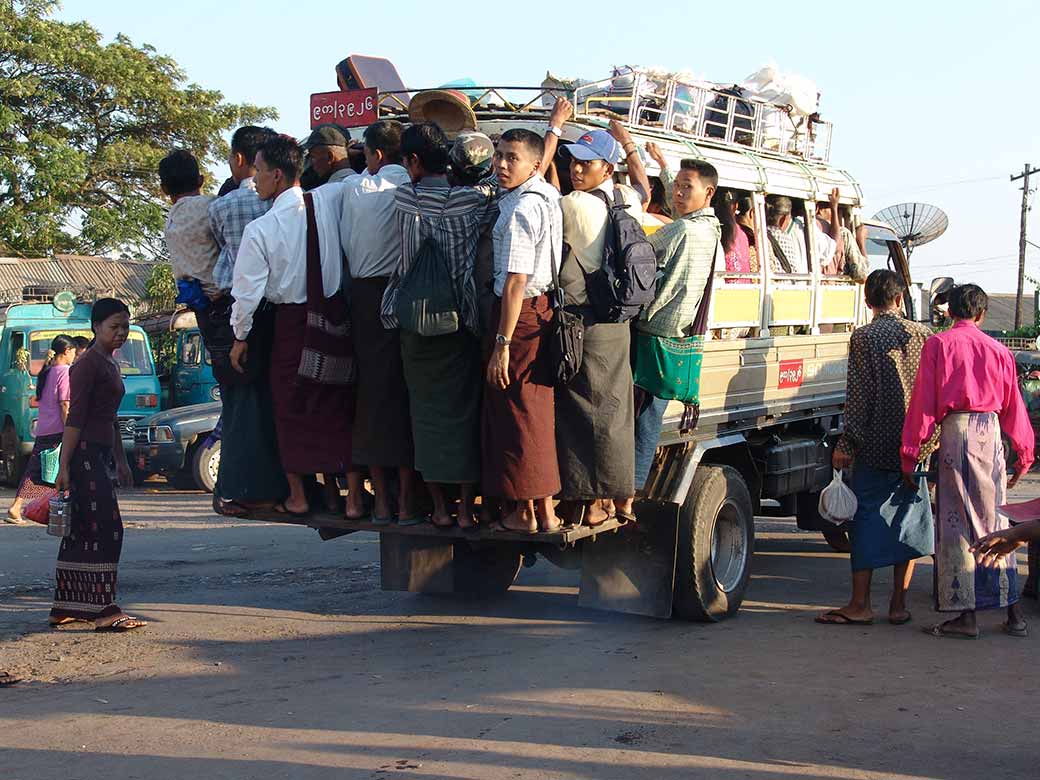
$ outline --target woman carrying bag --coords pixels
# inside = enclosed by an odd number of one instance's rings
[[[52,489],[57,475],[59,454],[65,422],[69,411],[70,397],[69,369],[76,357],[76,347],[72,337],[59,334],[51,343],[49,356],[37,378],[36,399],[39,410],[33,450],[27,463],[15,500],[8,511],[6,521],[15,524],[27,522],[22,517],[22,508],[24,504],[40,498]]]
[[[70,405],[61,445],[60,466],[55,485],[60,495],[69,492],[72,505],[70,534],[62,539],[57,561],[55,595],[49,621],[53,627],[75,622],[94,622],[97,631],[125,631],[145,626],[144,622],[124,614],[115,601],[118,564],[123,540],[123,527],[115,491],[115,476],[109,471],[114,460],[120,487],[131,486],[132,478],[117,427],[117,411],[124,394],[122,377],[112,354],[125,343],[129,333],[129,310],[123,302],[109,297],[95,302],[91,314],[91,326],[96,339],[70,370]]]

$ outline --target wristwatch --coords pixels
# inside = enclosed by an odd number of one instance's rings
[[[558,127],[550,125],[547,130],[558,138],[562,137],[562,129]]]
[[[495,339],[496,344],[500,346],[508,346],[511,344],[511,340],[507,339],[504,335],[500,334],[496,334]]]

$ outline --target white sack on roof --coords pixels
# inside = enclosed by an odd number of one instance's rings
[[[807,78],[791,73],[782,73],[775,64],[770,63],[749,76],[740,84],[741,88],[747,91],[750,96],[780,106],[791,106],[795,114],[807,116],[818,111],[819,93],[815,84]]]

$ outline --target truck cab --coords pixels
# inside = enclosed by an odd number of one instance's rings
[[[51,342],[58,335],[93,337],[90,325],[90,304],[77,301],[71,293],[60,292],[47,302],[29,302],[10,305],[0,312],[0,479],[13,484],[20,478],[24,461],[32,449],[38,410],[29,403],[35,397],[36,379],[46,360]],[[158,411],[160,390],[148,337],[140,327],[133,325],[125,344],[114,355],[122,374],[126,393],[118,411],[118,419],[125,449],[132,450],[134,430],[137,420]]]
[[[171,370],[169,393],[169,407],[172,408],[212,402],[220,400],[220,390],[213,374],[211,357],[203,342],[195,314],[190,311],[182,311],[174,314],[171,318],[170,328],[176,335],[176,358]]]

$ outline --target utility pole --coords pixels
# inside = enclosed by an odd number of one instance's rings
[[[1022,173],[1017,176],[1013,175],[1009,178],[1013,182],[1019,179],[1023,179],[1020,224],[1019,259],[1018,278],[1015,317],[1015,330],[1021,329],[1023,316],[1023,300],[1025,273],[1025,259],[1027,240],[1026,236],[1030,189],[1029,180],[1031,174],[1038,173],[1040,169],[1031,169],[1030,163],[1026,163]]]

